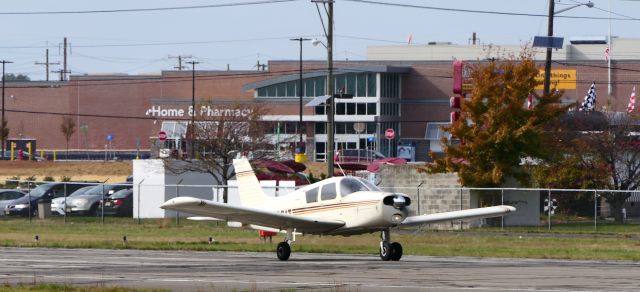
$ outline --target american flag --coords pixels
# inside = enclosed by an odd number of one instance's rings
[[[635,96],[636,98],[635,90],[635,86],[634,86],[630,97],[627,110],[629,111],[627,112],[633,112],[635,108]]]
[[[596,93],[595,82],[593,82],[585,97],[584,96],[584,101],[581,106],[580,105],[579,111],[591,111],[595,110],[596,98]]]
[[[604,53],[605,61],[607,61],[608,63],[609,58],[609,54],[610,52],[609,47],[606,47]]]

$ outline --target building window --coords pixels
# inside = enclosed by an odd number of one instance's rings
[[[325,122],[316,122],[315,125],[315,134],[326,134]]]
[[[376,104],[377,103],[367,103],[367,115],[377,115]]]
[[[366,104],[364,103],[357,103],[356,106],[356,114],[359,115],[366,115]]]
[[[346,106],[346,114],[349,115],[355,115],[356,113],[356,104],[354,103],[347,103]]]
[[[377,96],[376,93],[376,83],[377,85],[376,78],[376,74],[367,74],[367,97],[373,97]]]
[[[345,115],[346,111],[346,104],[344,103],[336,103],[336,115]]]
[[[325,105],[320,105],[315,107],[315,114],[318,115],[323,115],[327,114],[325,112]]]
[[[425,139],[428,140],[435,141],[439,141],[444,135],[448,138],[450,138],[450,134],[446,132],[441,129],[441,127],[446,126],[450,126],[450,123],[446,122],[428,122],[426,128]]]

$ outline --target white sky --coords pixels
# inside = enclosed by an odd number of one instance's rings
[[[3,26],[0,58],[15,62],[6,66],[6,72],[27,74],[34,80],[44,80],[44,66],[34,65],[35,61],[44,62],[45,48],[49,45],[51,62],[62,62],[62,51],[59,46],[66,35],[71,45],[69,67],[74,74],[95,73],[158,73],[177,65],[177,60],[168,58],[169,55],[193,55],[199,63],[196,68],[204,70],[224,70],[228,65],[235,70],[251,70],[258,60],[262,63],[272,60],[295,60],[299,58],[299,43],[288,40],[299,36],[324,38],[321,22],[315,5],[309,0],[243,6],[145,12],[74,14],[7,15],[9,12],[72,11],[170,7],[248,2],[260,0],[121,0],[99,1],[75,0],[25,0],[21,1],[3,1],[0,11]],[[381,5],[343,0],[335,0],[335,40],[334,59],[366,60],[366,46],[378,45],[406,44],[407,36],[412,33],[414,44],[422,44],[432,41],[467,44],[472,32],[476,32],[481,42],[487,44],[523,44],[530,41],[534,35],[546,35],[547,17],[516,16],[431,10],[427,9]],[[547,15],[548,0],[376,0],[376,2],[397,3],[447,8],[537,14]],[[609,18],[608,6],[611,1],[611,10],[616,18],[640,18],[640,1],[604,0],[593,0],[595,8],[581,6],[558,15]],[[566,37],[608,35],[609,20],[555,18],[554,35]],[[616,19],[612,22],[612,35],[624,38],[640,38],[640,20],[621,21]],[[326,60],[325,49],[305,43],[303,49],[304,60]],[[562,0],[555,6],[557,11],[582,0]],[[57,74],[52,74],[50,78],[56,80]]]

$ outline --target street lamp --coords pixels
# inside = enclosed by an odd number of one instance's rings
[[[5,122],[5,64],[9,63],[13,63],[14,62],[3,60],[0,63],[2,63],[2,107],[0,123],[0,133],[2,146],[1,147],[1,156],[3,160],[5,157],[5,129],[6,131]]]
[[[305,38],[300,37],[298,38],[289,39],[292,41],[299,41],[299,53],[300,51],[299,58],[299,84],[298,88],[299,98],[299,124],[298,128],[299,134],[299,140],[298,147],[296,147],[297,152],[296,153],[296,162],[305,162],[305,152],[303,140],[303,131],[302,133],[303,125],[303,77],[302,54],[302,42],[312,40]]]
[[[556,11],[555,10],[555,0],[549,0],[548,23],[548,34],[549,40],[553,35],[553,19],[555,14],[558,14],[577,7],[582,6],[586,6],[591,9],[594,5],[590,0],[586,3],[579,3],[575,5]],[[543,94],[550,94],[550,73],[551,69],[552,49],[549,43],[547,46],[545,68],[544,85]]]

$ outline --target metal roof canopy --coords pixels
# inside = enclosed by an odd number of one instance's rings
[[[304,106],[310,107],[314,107],[322,104],[325,103],[326,100],[330,98],[330,96],[328,95],[324,95],[322,96],[318,96],[314,98],[308,103]]]

